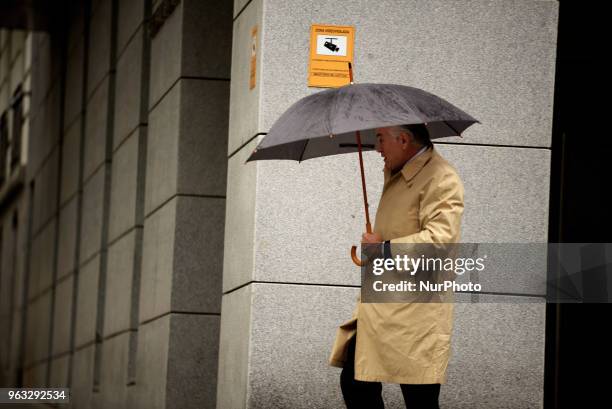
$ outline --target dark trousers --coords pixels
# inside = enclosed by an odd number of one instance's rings
[[[370,409],[384,409],[384,403],[381,395],[382,385],[380,382],[367,382],[354,379],[354,360],[356,336],[349,343],[347,359],[341,373],[341,386],[342,392],[347,409],[365,408]],[[408,409],[439,409],[438,401],[441,384],[400,384],[405,404]]]

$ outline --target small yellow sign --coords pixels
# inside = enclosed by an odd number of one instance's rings
[[[251,47],[250,64],[249,87],[250,90],[254,89],[256,84],[256,58],[257,36],[257,26],[254,26],[251,31]]]
[[[351,26],[343,26],[321,25],[314,24],[311,26],[310,43],[310,53],[308,79],[308,87],[322,87],[327,88],[340,87],[350,83],[348,62],[353,63],[353,50],[355,29]]]

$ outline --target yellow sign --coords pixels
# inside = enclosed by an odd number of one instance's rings
[[[310,53],[308,79],[308,87],[338,87],[350,84],[348,62],[353,62],[354,27],[350,26],[342,26],[320,25],[313,24],[311,27],[310,42]]]
[[[250,65],[249,86],[250,91],[255,88],[256,82],[256,57],[257,35],[257,26],[254,26],[251,31],[251,48]]]

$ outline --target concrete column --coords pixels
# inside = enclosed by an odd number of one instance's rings
[[[231,1],[213,1],[181,0],[172,10],[172,2],[159,0],[153,6],[149,96],[147,103],[148,119],[142,269],[138,315],[138,336],[135,385],[129,400],[129,408],[211,408],[215,406],[225,204],[230,55],[231,51]]]
[[[51,355],[50,360],[50,378],[49,385],[55,387],[71,386],[71,369],[74,357],[73,353],[75,340],[74,334],[76,330],[75,322],[79,281],[78,277],[81,209],[82,205],[82,175],[81,175],[84,122],[83,109],[85,97],[84,84],[86,64],[86,52],[87,46],[84,29],[85,17],[84,2],[79,2],[69,13],[65,49],[65,66],[64,103],[62,131],[61,161],[59,173],[60,178],[57,253],[57,273],[55,291]]]
[[[380,2],[314,2],[303,0],[236,0],[234,7],[227,202],[217,408],[326,408],[343,406],[339,383],[340,370],[326,365],[338,324],[350,317],[359,289],[360,275],[348,256],[348,248],[359,241],[364,224],[357,156],[347,155],[316,159],[304,162],[268,161],[243,164],[262,136],[291,103],[318,90],[307,87],[310,24],[355,25],[355,81],[406,84],[434,92],[472,114],[484,124],[469,129],[462,138],[450,138],[435,146],[458,170],[465,186],[465,208],[462,237],[463,242],[547,242],[551,129],[558,3],[553,1],[501,2],[480,1]],[[442,389],[441,406],[494,408],[511,401],[526,407],[541,407],[543,398],[545,305],[521,303],[502,305],[503,301],[520,301],[522,296],[543,294],[542,288],[525,285],[487,298],[488,304],[457,304],[449,381]],[[382,163],[376,153],[365,153],[366,178],[373,216],[382,187]],[[258,25],[257,86],[251,91],[248,84],[252,26]],[[386,385],[383,394],[388,407],[403,407],[400,389],[395,385]]]
[[[19,299],[23,304],[23,310],[19,314],[19,336],[15,336],[17,359],[22,370],[20,382],[25,386],[45,387],[49,384],[51,375],[51,352],[53,313],[53,302],[55,291],[57,230],[58,226],[58,207],[62,98],[62,58],[63,45],[61,37],[43,33],[32,35],[30,42],[31,54],[27,57],[31,61],[30,82],[31,96],[26,96],[28,102],[29,130],[27,148],[28,166],[25,172],[25,199],[28,204],[23,208],[25,240],[21,255],[24,259],[19,272]]]
[[[151,13],[150,1],[118,2],[116,43],[116,77],[115,100],[113,111],[112,164],[108,245],[108,258],[105,293],[102,357],[100,380],[100,396],[96,403],[100,407],[128,408],[129,397],[135,386],[135,367],[138,337],[138,313],[143,244],[143,217],[148,115],[146,108],[149,84],[150,45],[146,22]]]
[[[80,154],[78,173],[79,194],[77,228],[77,271],[74,278],[73,291],[73,328],[69,383],[73,394],[74,406],[79,407],[100,407],[103,401],[102,367],[106,360],[104,349],[107,341],[104,335],[106,304],[108,300],[106,293],[109,258],[110,203],[113,163],[112,151],[115,97],[116,31],[118,2],[114,0],[86,1],[82,22],[76,21],[67,39],[69,49],[75,49],[77,54],[80,46],[76,38],[81,29],[84,50],[81,87],[76,87],[81,97],[82,114],[81,119],[81,138],[77,149]],[[80,104],[78,99],[66,104],[66,116],[71,114],[71,104]],[[67,80],[67,99],[70,88],[70,80]],[[70,70],[70,51],[67,64]]]

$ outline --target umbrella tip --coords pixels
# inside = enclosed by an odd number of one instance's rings
[[[333,132],[332,134],[331,132],[329,135],[330,138],[333,138],[334,136]]]

